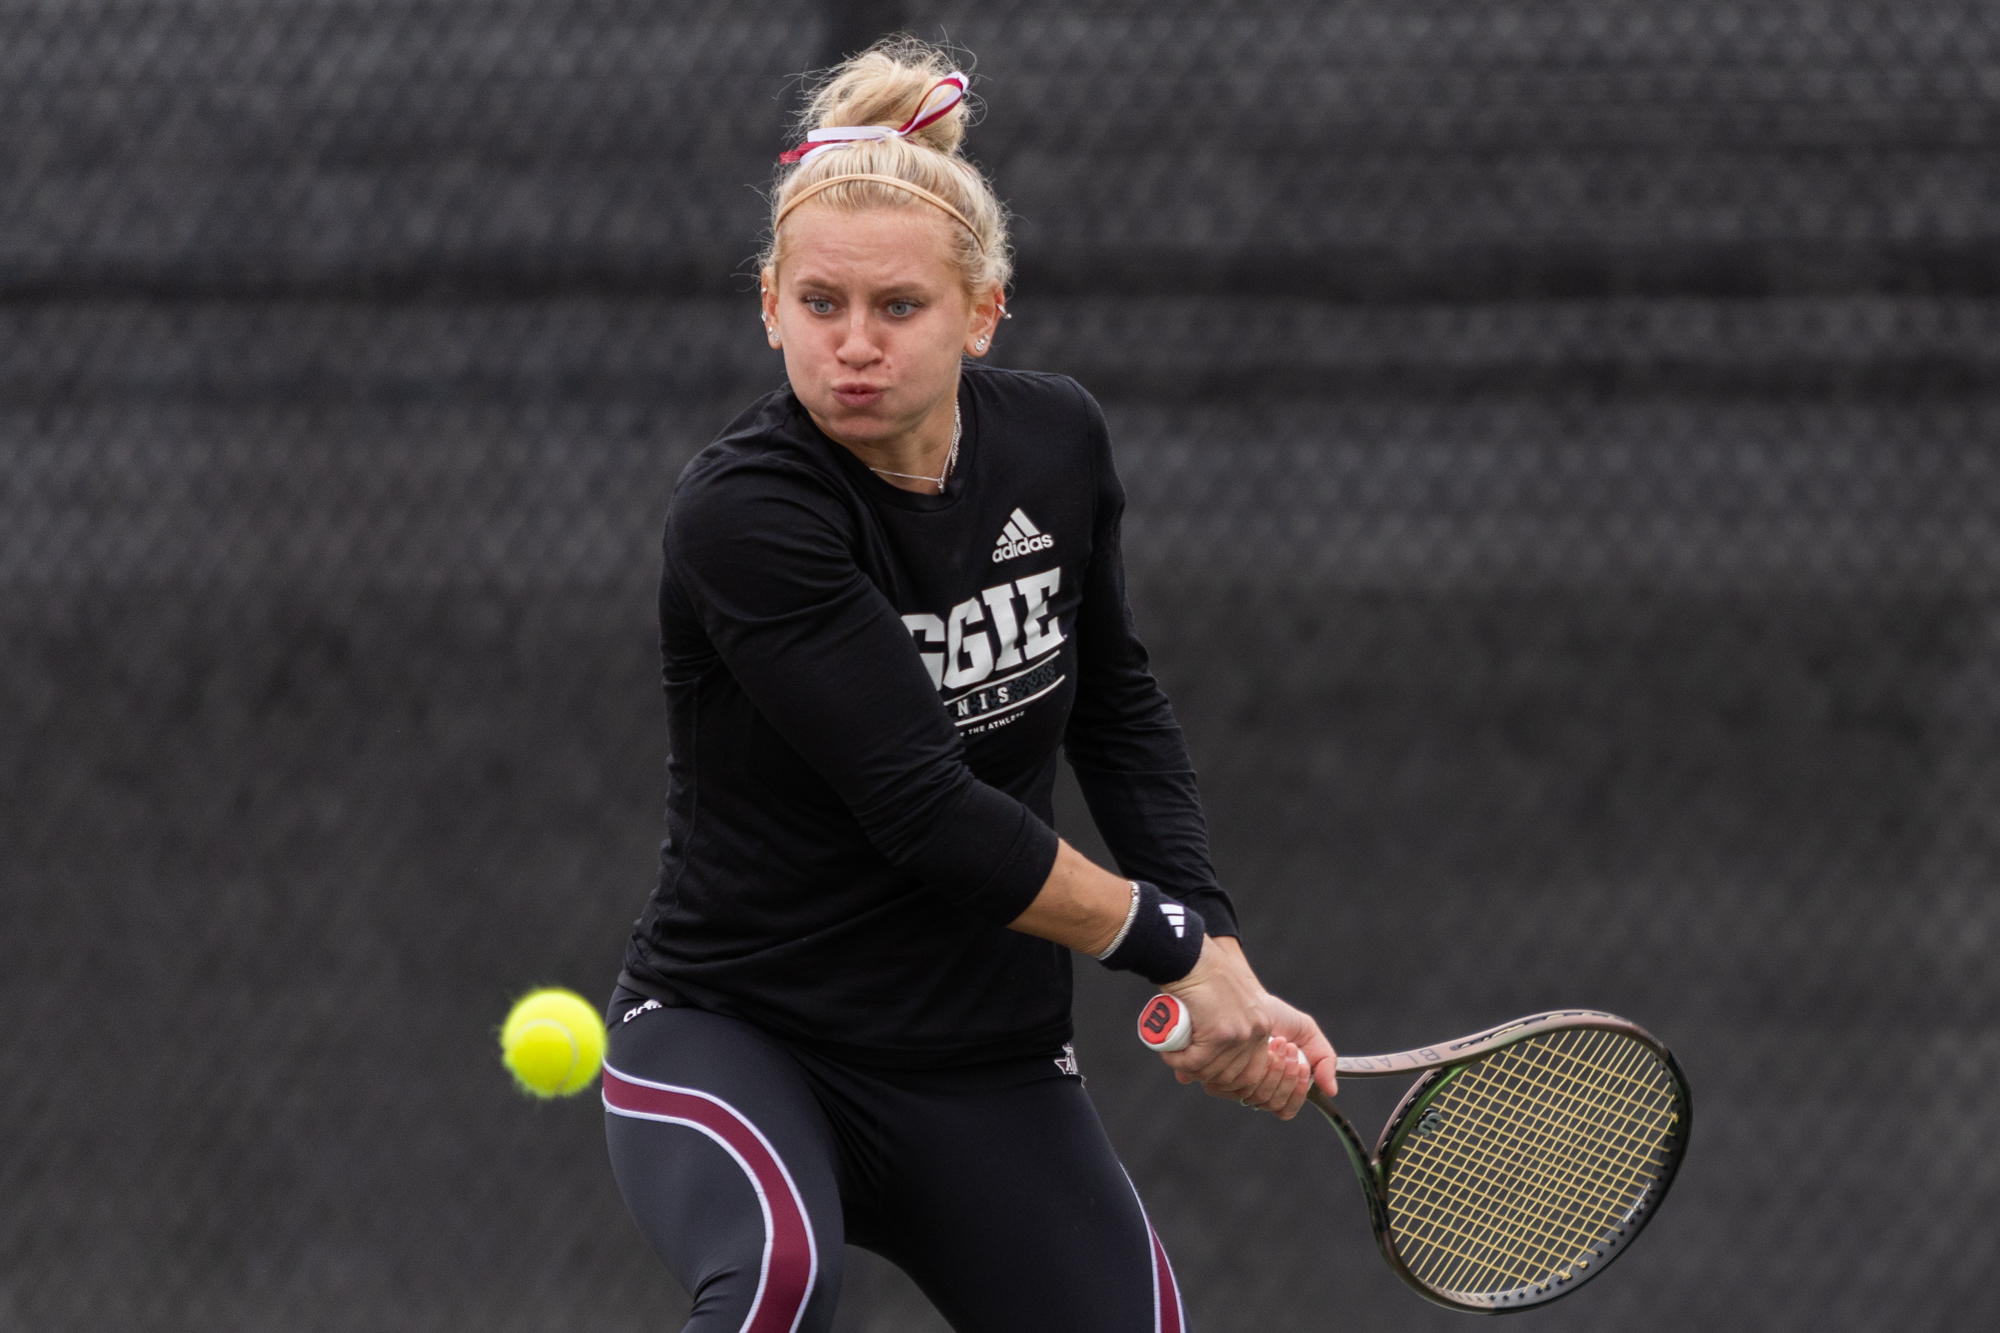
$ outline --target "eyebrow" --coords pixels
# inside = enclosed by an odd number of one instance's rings
[[[896,285],[869,292],[869,299],[875,301],[886,301],[902,299],[932,299],[934,293],[922,287],[905,285]],[[794,291],[801,299],[815,291],[828,292],[842,290],[838,284],[809,277],[793,278]]]

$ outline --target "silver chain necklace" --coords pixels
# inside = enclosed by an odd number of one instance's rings
[[[917,474],[907,474],[870,466],[871,471],[883,476],[924,481],[935,484],[940,495],[944,493],[946,483],[955,466],[962,433],[962,414],[956,402],[954,408],[954,427],[946,467],[941,475],[934,477]]]

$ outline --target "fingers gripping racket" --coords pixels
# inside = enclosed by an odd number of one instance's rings
[[[1435,1047],[1337,1060],[1341,1078],[1420,1074],[1389,1119],[1372,1154],[1332,1098],[1315,1085],[1308,1097],[1338,1132],[1361,1182],[1380,1249],[1393,1270],[1418,1293],[1443,1306],[1496,1314],[1546,1303],[1577,1289],[1622,1253],[1659,1207],[1685,1154],[1692,1118],[1690,1086],[1667,1048],[1638,1026],[1606,1012],[1564,1011],[1527,1017]],[[1191,1017],[1177,999],[1159,994],[1141,1011],[1139,1037],[1155,1052],[1185,1049],[1191,1038]]]

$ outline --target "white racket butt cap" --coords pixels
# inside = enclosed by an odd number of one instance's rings
[[[1184,1005],[1172,996],[1162,993],[1152,998],[1142,1010],[1137,1025],[1138,1038],[1149,1049],[1161,1054],[1182,1051],[1190,1044],[1192,1033],[1191,1015]]]

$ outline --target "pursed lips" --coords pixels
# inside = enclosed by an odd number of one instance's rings
[[[845,406],[852,408],[866,407],[876,402],[885,394],[887,386],[868,384],[864,382],[840,382],[833,386],[834,397]]]

